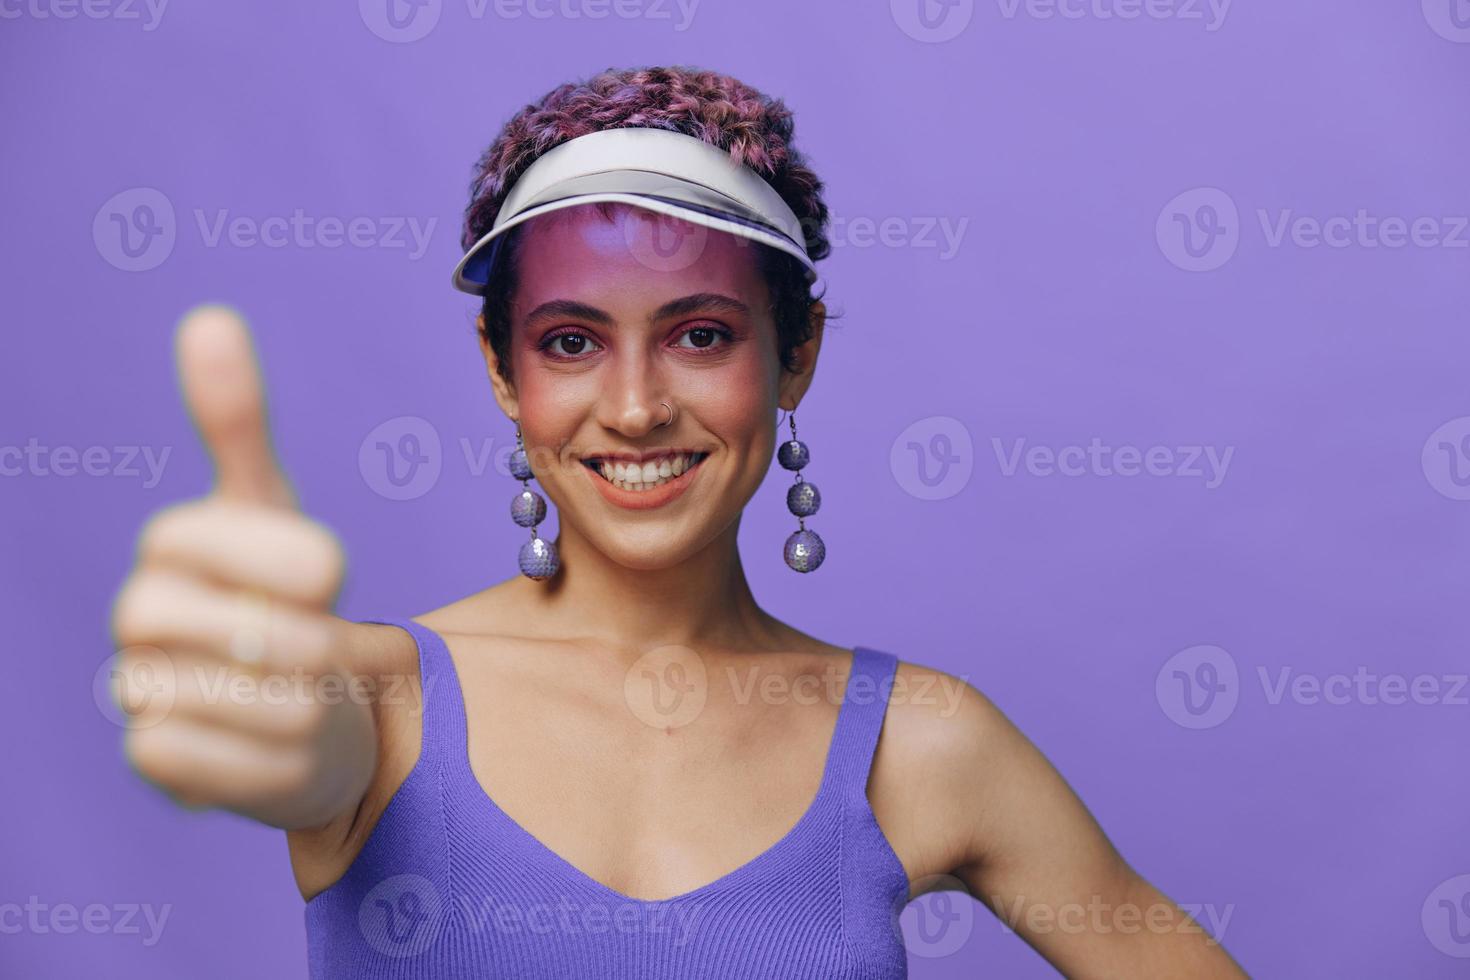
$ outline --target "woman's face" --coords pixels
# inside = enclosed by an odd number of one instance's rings
[[[797,352],[802,372],[781,371],[767,286],[759,271],[755,246],[743,239],[633,207],[616,206],[610,221],[594,207],[581,205],[532,219],[521,232],[517,289],[511,307],[512,387],[501,380],[488,345],[484,345],[498,401],[507,414],[519,420],[535,477],[556,506],[564,530],[570,526],[618,564],[645,570],[678,564],[730,527],[765,477],[775,448],[777,408],[794,409],[809,384],[821,335],[820,304],[813,339]],[[693,461],[681,476],[649,489],[650,468],[628,472],[634,456],[657,453],[667,458],[670,473]],[[622,486],[609,481],[587,463],[624,464]],[[674,407],[675,421],[667,422],[666,402]]]

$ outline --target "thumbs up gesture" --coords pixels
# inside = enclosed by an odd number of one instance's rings
[[[128,718],[125,751],[136,771],[187,805],[223,807],[286,830],[321,826],[358,805],[377,765],[372,707],[353,692],[348,653],[351,624],[331,614],[344,575],[345,556],[333,532],[302,514],[270,442],[261,380],[247,326],[228,308],[211,306],[190,311],[176,333],[176,357],[183,398],[215,465],[216,486],[201,498],[166,507],[149,518],[138,537],[136,562],[113,603],[112,628],[117,649],[115,695]]]

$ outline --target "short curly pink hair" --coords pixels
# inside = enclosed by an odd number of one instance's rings
[[[561,143],[587,133],[620,127],[653,127],[689,134],[728,152],[731,158],[760,174],[791,207],[803,230],[807,254],[815,261],[829,256],[828,209],[822,197],[823,184],[793,144],[794,118],[785,104],[727,75],[688,66],[662,66],[606,70],[585,81],[560,85],[515,114],[477,161],[460,240],[465,251],[489,231],[513,182],[540,156]],[[815,300],[798,261],[772,248],[760,246],[761,266],[771,290],[782,364],[791,368],[791,350],[810,336],[808,311]],[[502,249],[502,265],[485,295],[482,333],[499,357],[501,373],[508,379],[509,305],[515,282],[515,241],[521,226],[509,233]]]

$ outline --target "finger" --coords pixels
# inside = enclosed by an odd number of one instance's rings
[[[160,565],[207,576],[223,586],[259,592],[273,598],[315,609],[330,609],[340,589],[346,560],[339,541],[325,527],[299,515],[209,497],[164,508],[149,520],[139,535],[138,558],[139,565]]]
[[[166,565],[144,565],[126,581],[113,607],[112,624],[115,644],[122,649],[141,646],[190,651],[212,659],[216,668],[248,668],[258,675],[295,671],[310,677],[331,669],[338,636],[336,619],[270,598],[266,593],[223,589]]]
[[[177,365],[184,400],[215,465],[217,493],[228,498],[283,507],[296,507],[295,497],[277,461],[270,440],[261,376],[248,328],[238,314],[225,306],[207,305],[192,309],[180,323],[176,336]]]
[[[176,718],[165,725],[128,731],[125,742],[128,761],[137,772],[184,803],[192,805],[207,804],[232,809],[260,805],[261,800],[286,799],[305,790],[313,777],[309,752],[258,741],[230,730]]]
[[[370,693],[365,687],[349,685],[343,676],[335,674],[319,675],[292,667],[269,673],[242,670],[218,659],[212,654],[174,648],[170,655],[172,670],[168,717],[192,724],[216,727],[254,739],[286,746],[299,746],[315,740],[330,721],[333,707],[351,698],[367,703]]]

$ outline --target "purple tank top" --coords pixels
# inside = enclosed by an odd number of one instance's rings
[[[304,907],[311,978],[514,978],[518,980],[565,980],[841,978],[891,980],[908,976],[899,916],[909,897],[907,876],[873,815],[866,796],[868,773],[887,706],[898,658],[888,653],[857,646],[817,795],[796,824],[768,850],[712,882],[672,898],[646,901],[623,895],[583,874],[513,820],[483,790],[470,768],[463,697],[449,652],[439,634],[407,618],[365,620],[399,626],[414,636],[425,690],[421,755],[345,875]]]

